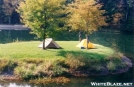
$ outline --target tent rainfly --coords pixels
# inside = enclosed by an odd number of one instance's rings
[[[83,48],[81,47],[87,48],[87,39],[83,39],[76,47]],[[92,48],[91,49],[95,48],[95,47],[93,43],[89,42],[88,44],[88,48]]]
[[[45,48],[52,48],[57,49],[62,48],[51,38],[46,38],[45,41]],[[43,48],[43,42],[37,47],[42,48]]]

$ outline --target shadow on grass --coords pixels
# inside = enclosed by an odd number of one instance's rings
[[[76,58],[79,57],[85,58],[96,59],[102,59],[106,58],[106,56],[102,54],[94,53],[89,52],[91,53],[87,52],[81,51],[68,51],[62,50],[58,52],[57,56],[62,56],[66,58],[67,54],[70,54],[76,57]]]

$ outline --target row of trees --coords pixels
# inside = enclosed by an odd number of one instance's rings
[[[88,34],[93,32],[94,31],[95,31],[100,27],[107,24],[105,22],[105,18],[103,15],[105,11],[103,10],[101,10],[102,5],[98,3],[94,0],[73,0],[75,1],[67,5],[65,0],[27,0],[25,1],[20,3],[20,4],[17,10],[21,16],[22,20],[21,21],[26,25],[31,28],[33,33],[37,35],[39,37],[43,38],[43,49],[45,49],[45,39],[47,35],[50,35],[55,33],[58,31],[62,31],[58,29],[62,28],[63,27],[59,25],[62,24],[63,24],[64,27],[70,27],[70,29],[80,30],[84,32],[86,32],[87,42],[88,40]]]
[[[132,31],[134,30],[133,26],[134,28],[134,0],[99,0],[101,4],[102,2],[103,4],[103,9],[107,10],[106,11],[105,15],[107,18],[107,20],[106,20],[109,25],[109,28],[116,29],[124,30],[128,31]]]
[[[107,19],[106,21],[109,25],[108,28],[117,29],[124,30],[133,31],[134,29],[133,30],[134,24],[134,0],[94,0],[96,1],[103,4],[103,8],[106,12],[105,15]],[[20,22],[20,18],[19,14],[15,11],[17,5],[22,1],[25,1],[23,0],[0,0],[0,24],[19,24]],[[75,0],[66,0],[67,1],[64,3],[68,4],[66,3],[70,3]]]
[[[48,36],[53,36],[57,34],[59,33],[57,32],[65,32],[66,29],[72,29],[87,32],[86,36],[88,40],[88,34],[93,32],[94,31],[95,31],[103,26],[103,28],[108,28],[124,30],[133,30],[133,26],[134,21],[133,16],[134,18],[134,8],[133,6],[134,0],[85,0],[1,0],[0,5],[0,23],[7,23],[11,24],[18,23],[20,18],[22,23],[23,23],[32,29],[32,33],[36,34],[39,37],[43,38],[43,40]],[[16,22],[14,21],[17,20]]]

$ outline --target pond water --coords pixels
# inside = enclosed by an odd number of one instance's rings
[[[44,85],[40,84],[40,85],[31,84],[24,82],[0,82],[0,87],[99,87],[97,86],[91,86],[91,82],[102,83],[110,82],[111,83],[134,83],[134,67],[133,67],[129,69],[130,70],[124,73],[114,75],[100,76],[93,76],[85,78],[76,78],[72,77],[70,83],[64,85],[60,85],[54,84]],[[102,31],[100,32],[96,32],[90,35],[90,38],[89,38],[91,42],[103,45],[114,48],[115,50],[120,51],[125,55],[132,60],[133,64],[134,62],[134,35],[132,34],[116,32],[109,31],[109,32]],[[38,40],[35,35],[33,35],[29,34],[29,30],[6,30],[4,31],[0,31],[0,43],[5,43],[19,41],[27,41]],[[132,86],[128,85],[130,86],[121,85],[116,87],[134,87],[134,85]],[[100,87],[104,87],[104,86],[98,86]],[[110,86],[106,86],[105,87],[109,87]],[[112,86],[115,87],[117,86]],[[76,37],[77,39],[77,36]]]
[[[99,83],[112,83],[110,84],[118,83],[125,84],[130,83],[128,84],[133,84],[132,72],[130,69],[128,72],[120,74],[115,75],[101,76],[96,76],[85,78],[71,78],[71,82],[63,85],[59,84],[51,84],[45,85],[41,84],[39,85],[31,84],[24,82],[2,82],[0,83],[0,87],[113,87],[111,86],[102,86],[104,85],[100,86],[102,85],[98,86],[94,86],[90,84],[92,83],[96,83],[94,82]],[[127,85],[125,86],[112,86],[115,87],[134,87],[131,85]],[[129,74],[130,73],[132,74]]]
[[[107,32],[109,31],[106,32],[102,31],[100,32],[96,32],[91,35],[91,42],[92,40],[95,44],[96,43],[106,46],[114,48],[114,49],[123,53],[128,57],[134,57],[134,34],[130,33],[132,34],[128,33],[122,33],[118,31],[118,32],[111,31]]]
[[[30,33],[30,30],[0,30],[0,43],[6,43],[18,41],[25,41],[36,40],[36,36],[32,34],[28,34]]]
[[[13,82],[1,82],[0,85],[0,87],[30,87],[32,86],[27,83],[25,83]]]

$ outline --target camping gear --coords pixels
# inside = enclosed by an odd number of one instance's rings
[[[45,48],[56,48],[54,49],[62,48],[51,38],[46,38],[45,41]],[[42,48],[43,48],[43,42],[37,47]]]
[[[75,47],[84,48],[82,47],[87,48],[87,45],[88,44],[88,48],[95,48],[94,44],[89,41],[90,42],[87,43],[87,39],[84,39]]]

